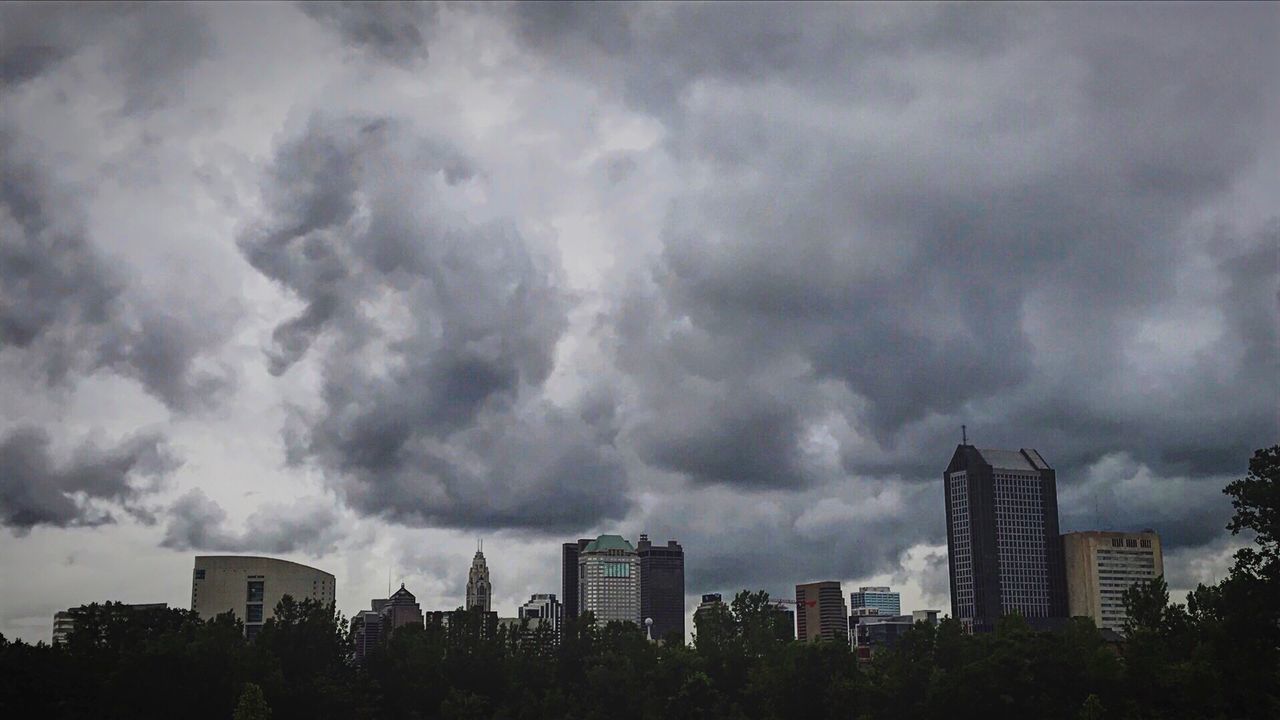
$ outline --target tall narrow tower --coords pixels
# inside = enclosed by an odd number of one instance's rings
[[[469,572],[466,593],[466,609],[479,608],[485,612],[489,612],[491,608],[492,587],[488,568],[482,549],[478,549],[473,559]]]

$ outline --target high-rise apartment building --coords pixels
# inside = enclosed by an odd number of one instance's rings
[[[478,608],[485,612],[491,611],[492,588],[489,572],[485,558],[481,549],[478,549],[474,557],[469,571],[466,592],[466,600],[465,609]]]
[[[578,602],[579,594],[579,556],[581,552],[593,540],[589,539],[580,539],[575,542],[566,543],[562,544],[562,591],[561,596],[564,609],[564,620],[575,618],[580,614]]]
[[[684,555],[682,546],[676,540],[670,540],[664,545],[653,545],[646,534],[641,534],[636,549],[639,561],[641,592],[641,617],[646,620],[653,619],[651,631],[653,639],[662,639],[675,632],[683,639],[685,634],[685,612]]]
[[[826,640],[849,643],[848,613],[840,583],[835,580],[796,585],[796,608],[797,638],[806,641]]]
[[[1000,616],[1017,612],[1035,626],[1049,618],[1066,617],[1066,594],[1058,521],[1055,472],[1034,448],[1016,451],[983,449],[963,444],[958,446],[944,474],[952,616],[974,631],[991,631]]]
[[[873,608],[877,610],[879,615],[900,616],[900,593],[891,591],[890,587],[883,586],[873,587],[863,586],[858,591],[850,594],[850,609],[856,612],[860,608]]]
[[[627,540],[617,535],[602,535],[586,545],[579,554],[578,574],[579,578],[578,603],[580,613],[592,612],[597,623],[602,624],[612,621],[627,621],[643,626],[641,614],[641,582],[639,557],[635,549]]]
[[[244,623],[246,635],[253,639],[265,622],[272,617],[276,606],[287,594],[297,601],[313,599],[331,607],[335,601],[335,577],[329,573],[293,562],[265,557],[239,556],[196,556],[193,571],[191,607],[204,621],[229,611]]]
[[[1083,616],[1092,618],[1098,627],[1122,632],[1127,615],[1123,600],[1124,591],[1137,582],[1146,582],[1163,575],[1163,560],[1159,535],[1150,529],[1135,533],[1093,531],[1069,533],[1062,536],[1066,574],[1068,609],[1071,617]]]

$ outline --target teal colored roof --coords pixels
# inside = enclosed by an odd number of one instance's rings
[[[589,543],[583,551],[584,553],[601,552],[605,552],[611,550],[619,550],[629,552],[634,552],[634,548],[624,537],[617,535],[601,535],[596,539]]]

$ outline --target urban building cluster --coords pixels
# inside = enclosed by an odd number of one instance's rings
[[[989,632],[1001,616],[1017,612],[1036,628],[1052,629],[1068,617],[1087,616],[1105,631],[1120,632],[1127,617],[1122,594],[1135,583],[1164,574],[1159,535],[1150,529],[1137,532],[1088,531],[1059,534],[1055,472],[1035,449],[978,449],[965,440],[955,451],[943,475],[952,616],[971,632]],[[557,642],[564,622],[590,611],[598,624],[616,621],[635,623],[654,641],[685,636],[685,549],[675,539],[656,545],[643,533],[634,545],[620,535],[606,534],[562,544],[561,593],[535,593],[509,617],[499,617],[492,607],[494,589],[482,546],[478,548],[469,567],[464,604],[453,610],[424,611],[404,584],[387,598],[376,599],[350,619],[357,658],[361,658],[398,627],[451,624],[463,613],[479,613],[486,632],[504,625],[549,629],[548,637]],[[938,623],[940,611],[928,609],[902,613],[899,593],[886,586],[864,586],[845,597],[840,581],[829,580],[796,584],[794,598],[773,600],[780,634],[792,639],[851,643],[862,658],[890,645],[917,622]],[[192,576],[190,609],[206,620],[229,611],[244,623],[246,637],[255,637],[284,595],[334,605],[336,578],[330,573],[286,560],[240,556],[196,556]],[[75,625],[76,608],[54,615],[53,642],[63,642]],[[704,593],[694,616],[726,603],[719,593]],[[167,608],[164,604],[124,606],[128,609]]]

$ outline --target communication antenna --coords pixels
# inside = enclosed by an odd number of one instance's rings
[[[391,594],[391,581],[392,569],[389,564],[387,574],[387,597],[389,598]]]
[[[967,429],[966,425],[962,424],[962,445],[968,445],[967,438]]]

